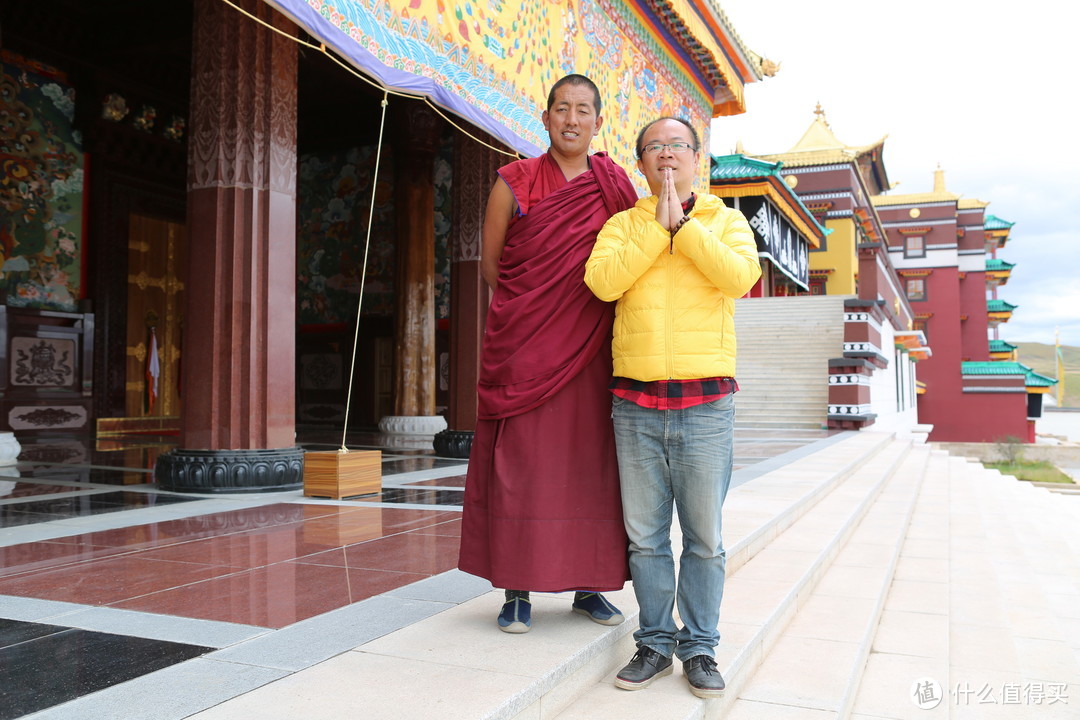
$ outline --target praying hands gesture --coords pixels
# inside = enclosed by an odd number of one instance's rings
[[[684,214],[675,185],[671,168],[662,168],[662,174],[663,178],[658,197],[656,212],[656,221],[670,233],[676,228]]]

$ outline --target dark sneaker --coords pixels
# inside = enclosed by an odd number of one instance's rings
[[[497,620],[499,627],[503,632],[518,634],[528,632],[531,626],[531,604],[529,591],[505,590],[505,601]]]
[[[572,607],[573,612],[587,616],[595,622],[604,625],[618,625],[624,621],[624,617],[618,609],[598,593],[577,591]]]
[[[692,692],[698,697],[703,699],[722,697],[726,684],[717,668],[717,664],[714,658],[706,655],[696,655],[683,662],[683,668]]]
[[[636,690],[646,688],[655,678],[670,675],[673,670],[673,663],[671,657],[666,657],[646,646],[640,646],[631,660],[617,675],[614,683],[616,687],[626,690]]]

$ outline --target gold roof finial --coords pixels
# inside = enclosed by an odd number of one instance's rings
[[[746,154],[743,144],[741,139],[737,141],[734,153],[744,155]]]

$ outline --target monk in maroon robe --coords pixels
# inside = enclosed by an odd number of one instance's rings
[[[618,624],[624,616],[598,592],[621,589],[629,577],[608,386],[612,371],[610,345],[614,306],[597,300],[584,283],[584,265],[601,227],[612,214],[631,207],[638,197],[624,170],[602,153],[588,155],[589,143],[602,123],[599,95],[593,82],[574,74],[554,84],[543,119],[552,141],[547,154],[503,166],[489,199],[484,227],[482,269],[494,291],[485,327],[478,392],[478,419],[467,476],[459,568],[487,579],[507,593],[497,624],[506,632],[525,632],[532,626],[528,591],[576,591],[573,610],[603,624]]]

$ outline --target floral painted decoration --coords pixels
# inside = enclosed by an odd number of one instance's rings
[[[168,139],[177,142],[182,140],[186,126],[186,122],[184,118],[177,116],[173,116],[169,123],[163,131],[163,135]]]
[[[156,110],[153,106],[144,105],[138,115],[133,118],[133,125],[138,129],[147,132],[152,130],[156,116]]]
[[[110,93],[104,98],[102,110],[102,118],[114,122],[119,122],[129,113],[129,109],[124,98],[118,94]]]

